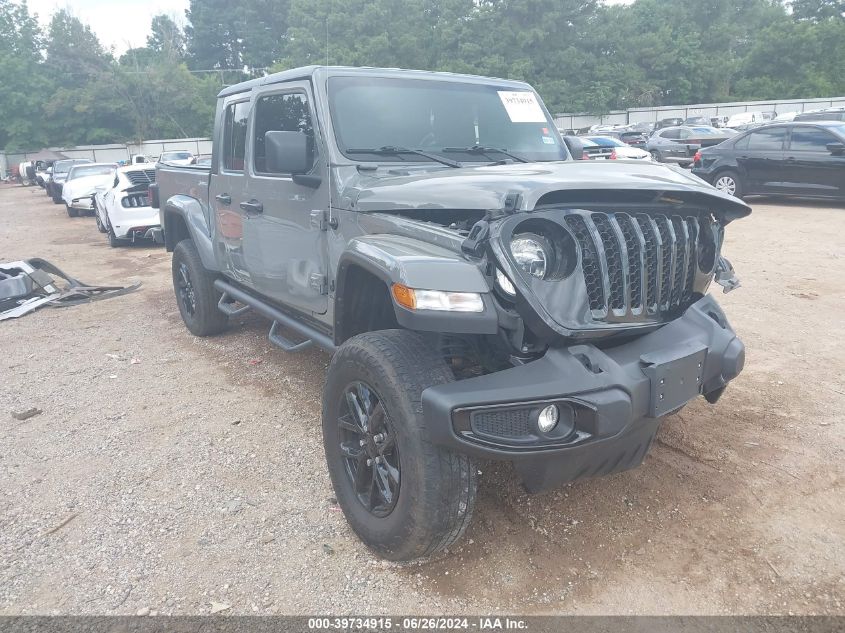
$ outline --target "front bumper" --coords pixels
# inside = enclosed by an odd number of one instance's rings
[[[739,375],[744,363],[744,349],[715,300],[707,295],[691,306],[681,317],[655,331],[613,348],[601,349],[589,343],[550,349],[541,360],[484,376],[428,388],[422,394],[424,416],[433,441],[452,450],[479,458],[512,461],[529,491],[538,491],[581,478],[608,474],[636,467],[642,462],[664,416],[683,407],[690,399],[702,394],[715,403],[729,381]],[[553,403],[558,406],[561,421],[553,431],[544,434],[536,427],[538,410]]]

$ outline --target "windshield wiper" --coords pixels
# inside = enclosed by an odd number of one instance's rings
[[[520,163],[527,163],[531,161],[511,153],[505,149],[492,147],[487,147],[479,145],[475,145],[470,147],[448,147],[441,150],[444,152],[455,153],[460,152],[472,154],[479,154],[500,153]]]
[[[462,167],[461,163],[444,157],[421,150],[391,146],[384,146],[379,148],[351,148],[345,150],[347,154],[356,154],[365,153],[387,155],[410,154],[421,156],[440,163],[454,168],[458,168]]]

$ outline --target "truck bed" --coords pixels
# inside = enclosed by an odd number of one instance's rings
[[[187,166],[163,164],[159,163],[156,167],[156,182],[158,187],[160,204],[162,208],[167,200],[176,195],[188,195],[198,200],[205,208],[208,204],[208,197],[211,171],[210,167],[193,165]]]

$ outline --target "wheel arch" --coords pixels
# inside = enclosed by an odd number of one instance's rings
[[[214,252],[211,231],[201,204],[198,200],[192,197],[180,195],[170,198],[165,205],[161,212],[166,251],[171,252],[179,242],[185,239],[191,239],[195,245],[205,268],[212,271],[219,271]]]

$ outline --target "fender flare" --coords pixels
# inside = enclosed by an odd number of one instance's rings
[[[164,231],[166,251],[172,252],[179,240],[185,237],[177,228],[173,221],[178,217],[183,221],[190,238],[194,241],[204,267],[211,271],[220,271],[215,257],[211,231],[201,202],[194,197],[183,195],[177,195],[168,199],[161,213],[162,225]]]
[[[334,332],[340,331],[340,320],[343,316],[342,300],[347,272],[351,266],[358,266],[384,282],[388,289],[394,284],[402,284],[411,288],[480,293],[484,304],[484,311],[480,313],[468,313],[409,310],[397,304],[389,291],[397,320],[402,326],[412,330],[477,334],[494,334],[498,332],[498,316],[490,291],[489,283],[477,266],[453,251],[408,237],[385,234],[373,234],[352,239],[338,261],[335,282],[335,317]]]

